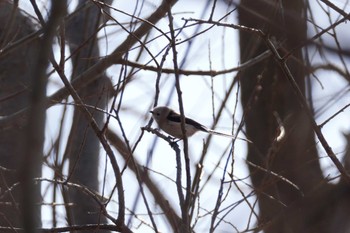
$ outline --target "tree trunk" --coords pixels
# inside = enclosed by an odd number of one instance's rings
[[[100,187],[98,178],[100,146],[99,141],[88,122],[80,111],[78,106],[75,107],[73,122],[67,146],[66,154],[69,159],[69,167],[70,181],[79,184],[84,185],[97,192]],[[71,51],[74,54],[72,58],[73,66],[73,78],[85,71],[91,66],[97,62],[100,55],[98,46],[97,29],[102,19],[100,9],[90,2],[81,1],[77,8],[86,5],[86,7],[78,11],[67,24],[66,35]],[[101,213],[100,207],[86,195],[79,190],[75,189],[69,189],[69,201],[75,203],[74,207],[70,207],[70,223],[79,225],[105,223],[106,219]],[[78,93],[86,105],[93,106],[100,109],[105,109],[108,101],[107,96],[110,89],[110,85],[109,81],[105,75],[101,75],[101,77],[78,92]],[[104,121],[104,114],[88,107],[98,125],[102,128]]]
[[[300,190],[258,168],[250,166],[251,179],[256,191],[259,207],[259,226],[266,233],[289,232],[345,232],[343,231],[335,231],[330,227],[335,209],[334,204],[337,200],[344,199],[342,206],[349,211],[346,197],[350,191],[341,184],[334,186],[330,185],[325,182],[320,168],[313,131],[310,120],[302,109],[290,84],[283,73],[278,62],[273,56],[241,72],[240,79],[242,90],[242,104],[245,114],[246,129],[248,138],[254,142],[248,146],[248,160],[253,163],[278,174],[288,179],[298,186]],[[289,1],[256,0],[242,0],[239,9],[239,24],[261,30],[267,34],[271,40],[276,41],[276,46],[282,56],[306,40],[306,7],[303,0]],[[240,31],[241,63],[245,62],[268,49],[264,40],[250,33]],[[287,64],[293,76],[301,91],[305,93],[306,66],[301,49],[296,49],[288,59]],[[281,140],[277,140],[279,132],[278,116],[282,121],[285,131],[285,135]]]
[[[24,183],[23,177],[28,176],[27,182],[31,182],[31,198],[36,203],[27,203],[32,206],[31,208],[35,226],[40,226],[41,217],[40,212],[41,195],[40,190],[40,184],[35,186],[32,177],[41,177],[41,167],[40,158],[42,151],[39,154],[35,153],[35,158],[26,158],[34,161],[29,161],[32,166],[30,169],[32,174],[21,174],[21,169],[29,166],[25,159],[28,152],[24,149],[27,142],[28,125],[23,126],[25,127],[2,130],[0,136],[0,181],[1,205],[0,226],[7,227],[23,227],[22,220],[22,216],[23,201],[20,205],[21,200],[25,200],[24,195],[30,194],[23,192]],[[0,116],[5,117],[25,108],[29,107],[31,103],[32,77],[37,65],[39,50],[39,39],[28,40],[6,53],[0,53]],[[12,5],[6,1],[0,1],[0,52],[1,50],[34,32],[34,27],[30,21],[20,13],[16,5]],[[34,139],[42,140],[43,135],[44,121],[42,121],[42,125],[37,133],[38,138]],[[29,112],[24,118],[29,118]]]

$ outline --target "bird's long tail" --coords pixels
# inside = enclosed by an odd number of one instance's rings
[[[228,134],[215,131],[210,129],[206,129],[208,133],[215,135],[217,135],[227,137],[234,139],[237,139],[245,141],[249,143],[251,143],[253,142],[248,139],[246,139],[238,137],[235,135]]]

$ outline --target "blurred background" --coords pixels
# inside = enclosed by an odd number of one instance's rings
[[[350,96],[349,91],[349,52],[348,33],[349,5],[347,1],[274,1],[268,0],[146,1],[94,0],[82,1],[10,1],[0,0],[0,105],[0,202],[1,206],[0,225],[1,232],[158,232],[349,232],[350,188],[348,141]],[[149,112],[154,106],[170,106],[211,129],[240,137],[236,139],[198,133],[185,140],[175,141],[153,132],[157,127]]]

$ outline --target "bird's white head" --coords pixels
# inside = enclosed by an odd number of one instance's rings
[[[166,122],[167,118],[167,117],[172,110],[169,108],[165,106],[160,106],[155,108],[151,111],[150,111],[152,114],[152,116],[159,125],[161,125]]]

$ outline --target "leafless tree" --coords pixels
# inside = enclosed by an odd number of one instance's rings
[[[187,1],[165,0],[156,3],[145,1],[30,1],[24,2],[0,0],[0,157],[0,232],[264,232],[268,233],[293,232],[349,232],[350,187],[348,136],[333,136],[329,129],[346,118],[349,104],[348,83],[350,79],[348,68],[350,54],[344,36],[349,16],[347,3],[336,5],[326,0],[313,1],[291,1],[251,0],[233,1]],[[157,130],[148,112],[156,105],[170,105],[178,109],[181,114],[192,115],[209,127],[232,131],[233,139],[201,134],[178,141]],[[345,142],[334,148],[332,137]],[[327,160],[331,170],[322,166]]]

